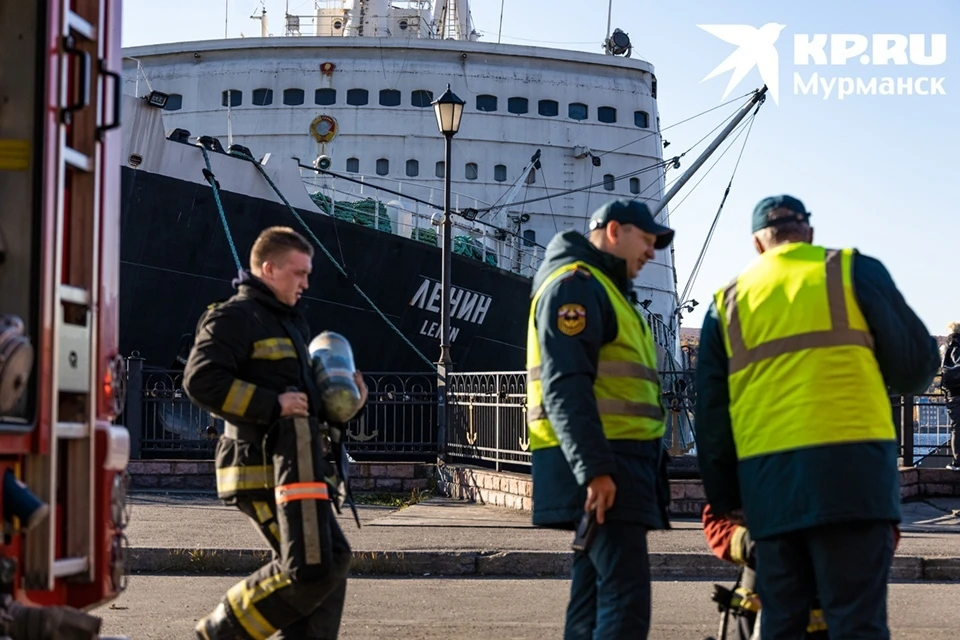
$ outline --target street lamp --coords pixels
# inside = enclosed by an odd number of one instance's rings
[[[433,102],[439,130],[445,136],[444,189],[444,207],[442,225],[441,319],[441,349],[440,362],[444,376],[451,363],[450,348],[450,277],[452,261],[451,220],[450,202],[451,198],[451,149],[453,136],[458,132],[465,102],[453,93],[448,83],[446,91]]]

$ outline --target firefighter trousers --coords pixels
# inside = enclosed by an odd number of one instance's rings
[[[273,550],[273,560],[232,587],[216,611],[200,624],[210,640],[265,640],[278,633],[276,637],[288,640],[336,640],[339,631],[351,558],[351,549],[336,520],[328,487],[336,481],[334,468],[323,458],[319,433],[313,420],[298,419],[281,426],[272,455],[276,488],[273,496],[267,493],[237,495],[235,505],[253,521]]]

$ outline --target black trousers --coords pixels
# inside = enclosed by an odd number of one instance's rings
[[[764,640],[795,640],[803,637],[817,595],[820,601],[830,640],[850,640],[857,639],[886,640],[890,638],[887,620],[887,584],[894,551],[893,523],[868,521],[827,525],[799,531],[773,538],[755,541],[757,554],[757,589],[762,605],[760,617],[761,635]]]
[[[339,632],[351,559],[351,549],[336,520],[330,498],[335,480],[333,467],[323,458],[320,437],[315,420],[297,419],[282,422],[272,452],[276,494],[240,494],[235,505],[253,520],[273,550],[273,560],[232,587],[218,607],[201,625],[209,640],[234,639],[265,640],[278,633],[277,638],[289,640],[335,640]]]

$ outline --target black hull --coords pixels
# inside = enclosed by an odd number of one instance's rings
[[[200,314],[210,303],[230,297],[237,270],[210,187],[124,167],[122,173],[122,210],[120,300],[120,349],[125,356],[138,352],[150,367],[179,368],[178,358],[186,355]],[[441,267],[440,248],[310,211],[297,210],[313,232],[359,286],[401,332],[431,362],[438,360],[440,314],[436,311]],[[451,325],[456,334],[451,351],[457,371],[523,370],[530,280],[465,257],[453,255],[452,286],[461,288],[459,308]],[[429,365],[382,319],[318,249],[309,289],[302,300],[313,332],[329,329],[346,335],[353,345],[357,367],[364,371],[429,372]],[[234,193],[220,192],[241,264],[246,268],[251,244],[263,227],[286,224],[302,232],[302,226],[284,205]]]

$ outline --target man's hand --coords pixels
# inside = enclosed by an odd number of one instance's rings
[[[587,512],[592,510],[596,510],[598,524],[603,524],[605,511],[611,509],[614,504],[616,492],[616,485],[610,475],[602,475],[594,478],[588,483],[587,496],[584,508]]]
[[[362,408],[366,404],[368,396],[368,389],[366,385],[362,374],[359,370],[354,373],[354,381],[360,393],[360,402],[359,406]]]
[[[306,394],[301,392],[291,392],[282,393],[277,397],[281,408],[281,417],[296,416],[300,416],[309,417],[309,402]]]

